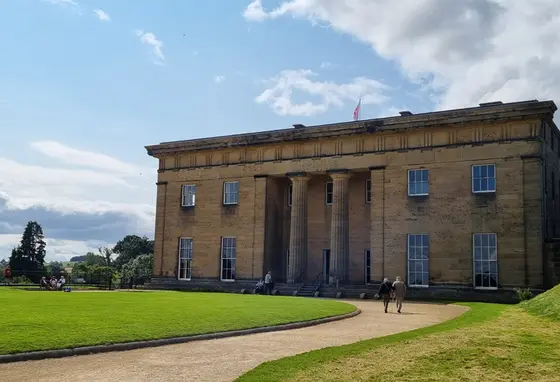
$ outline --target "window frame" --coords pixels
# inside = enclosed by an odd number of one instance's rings
[[[499,275],[498,252],[498,238],[497,233],[487,232],[477,232],[472,234],[472,262],[473,288],[480,290],[497,290],[499,285]],[[493,235],[495,240],[495,247],[496,259],[494,260],[484,259],[477,260],[475,253],[476,247],[476,235]],[[495,287],[489,286],[477,286],[476,279],[476,265],[477,261],[481,263],[485,262],[489,264],[493,262],[496,266],[495,279],[496,285]],[[488,250],[493,247],[487,246]],[[484,248],[484,246],[482,245],[479,247]]]
[[[223,205],[227,206],[234,205],[238,205],[239,203],[239,181],[225,181],[223,184]],[[236,185],[236,189],[235,193],[227,192],[227,185],[229,185],[230,184],[234,184]],[[227,202],[227,195],[229,195],[230,194],[235,194],[236,196],[235,202]]]
[[[191,237],[180,237],[179,240],[178,257],[177,272],[177,276],[178,280],[185,281],[191,281],[192,279],[193,260],[194,244],[194,239]],[[181,277],[181,264],[182,256],[181,258],[182,253],[183,245],[182,247],[183,240],[190,240],[190,257],[183,258],[186,260],[190,260],[189,267],[186,267],[189,273],[188,273],[190,277],[185,278]],[[187,250],[189,248],[184,248]]]
[[[288,207],[292,207],[293,197],[293,184],[290,183],[287,188],[287,205]]]
[[[220,255],[220,282],[235,282],[236,270],[237,245],[236,236],[221,236]],[[224,260],[232,258],[224,258],[224,250],[225,248],[224,241],[229,239],[233,239],[235,245],[234,249],[233,266],[229,268],[233,278],[227,279],[223,278],[224,272]]]
[[[371,184],[371,179],[367,179],[365,182],[365,203],[367,204],[371,204],[372,200],[371,190],[372,182]]]
[[[325,205],[332,205],[333,203],[334,185],[332,181],[328,181],[326,182],[325,183]],[[331,185],[331,189],[330,194],[328,189],[328,187],[329,189],[329,184]],[[330,196],[330,203],[329,200],[329,194]]]
[[[364,277],[365,285],[371,285],[372,283],[372,264],[371,249],[364,249]],[[369,269],[369,281],[368,278],[368,267]],[[369,256],[369,265],[368,262],[367,260]]]
[[[407,192],[409,197],[429,196],[429,169],[421,168],[417,168],[419,169],[408,169],[407,174]],[[421,173],[426,172],[427,174],[427,179],[425,183],[423,180],[419,181],[414,180],[413,185],[426,183],[427,187],[427,192],[425,193],[411,193],[411,186],[410,175],[412,171],[415,175],[415,179],[416,177],[416,173],[419,172]]]
[[[181,194],[181,206],[184,207],[195,207],[196,205],[196,185],[194,184],[184,184],[182,185]],[[192,188],[193,192],[188,195],[192,195],[192,204],[186,204],[185,201],[185,196],[187,195],[185,191],[185,190],[189,188]]]
[[[489,163],[487,164],[475,164],[471,165],[471,189],[473,194],[487,194],[496,193],[497,185],[497,177],[496,168],[497,170],[496,164]],[[475,188],[475,178],[474,173],[475,167],[491,167],[489,166],[493,167],[494,171],[494,177],[493,175],[494,185],[493,191],[489,189],[476,191]],[[487,179],[485,180],[492,179],[492,178],[486,177],[484,178],[480,177],[476,179]]]
[[[414,288],[428,288],[430,280],[430,249],[429,234],[425,233],[416,233],[414,234],[407,234],[407,286]],[[416,258],[412,260],[410,256],[411,253],[410,248],[411,248],[410,243],[411,236],[425,236],[427,239],[427,247],[426,245],[428,255],[426,259],[422,258],[420,259]],[[410,277],[411,273],[411,269],[410,264],[411,261],[418,261],[422,262],[422,270],[420,273],[427,273],[428,277],[428,284],[411,284],[412,277]],[[427,272],[424,269],[424,261],[428,261]],[[419,248],[424,248],[423,244]],[[414,274],[418,273],[414,269]],[[414,247],[418,247],[416,244]]]

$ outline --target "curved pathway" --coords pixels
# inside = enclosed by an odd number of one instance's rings
[[[9,376],[11,380],[22,382],[27,381],[57,382],[98,381],[168,381],[232,381],[237,377],[264,362],[325,347],[343,345],[370,338],[383,336],[435,324],[454,317],[464,312],[466,308],[458,306],[421,303],[405,303],[402,314],[391,313],[383,314],[381,302],[369,300],[363,301],[345,301],[357,306],[362,310],[361,314],[353,318],[306,328],[195,342],[121,352],[107,353],[67,358],[4,364],[0,365],[0,375]]]

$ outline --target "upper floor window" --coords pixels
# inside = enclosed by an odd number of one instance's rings
[[[287,189],[287,203],[288,207],[290,207],[292,206],[293,188],[292,184],[290,184]]]
[[[367,203],[371,203],[372,198],[371,197],[371,179],[367,179],[365,185],[365,202]]]
[[[235,181],[236,182],[224,182],[223,195],[223,204],[226,205],[234,205],[238,204],[239,182]]]
[[[183,185],[182,188],[182,206],[185,207],[191,207],[195,206],[196,189],[196,185]]]
[[[496,169],[494,164],[490,164],[486,165],[472,165],[472,193],[490,193],[496,191]]]
[[[414,169],[412,170],[408,170],[408,196],[423,196],[429,194],[429,188],[428,169]]]
[[[326,182],[325,191],[325,201],[326,205],[331,205],[333,201],[333,182]]]

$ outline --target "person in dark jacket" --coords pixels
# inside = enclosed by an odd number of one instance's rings
[[[379,290],[377,294],[379,297],[383,299],[384,309],[385,313],[387,313],[388,306],[390,302],[392,293],[393,293],[393,286],[391,282],[390,282],[388,278],[385,278],[380,286]]]

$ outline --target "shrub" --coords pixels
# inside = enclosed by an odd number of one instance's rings
[[[533,297],[533,294],[530,288],[526,287],[527,288],[516,288],[515,290],[517,297],[518,301],[521,302],[529,300]]]

